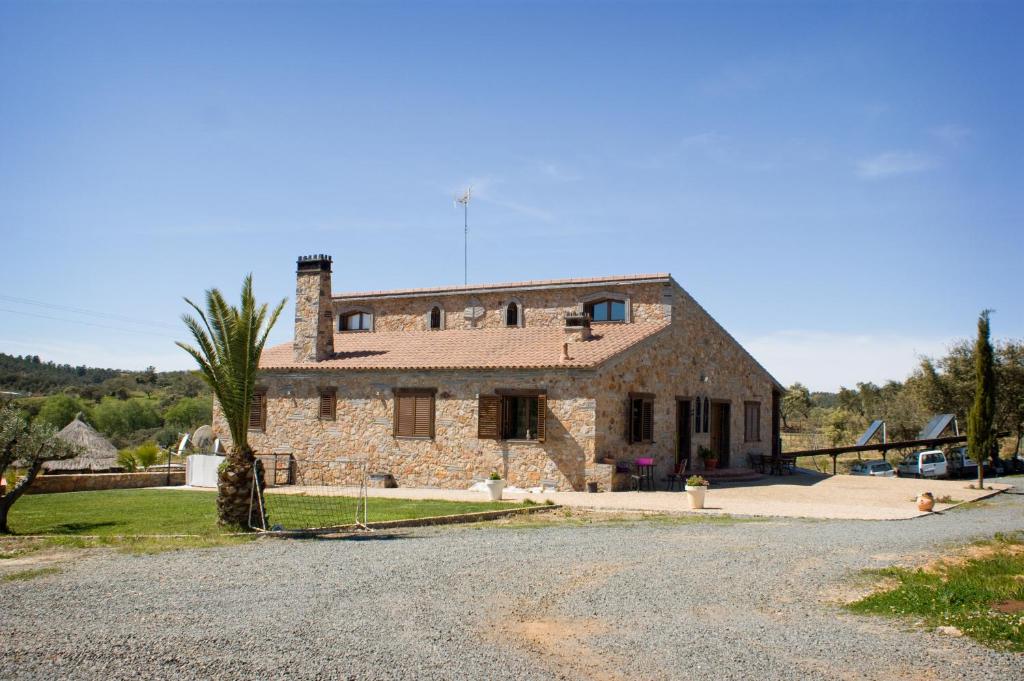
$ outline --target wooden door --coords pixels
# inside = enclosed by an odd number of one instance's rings
[[[722,402],[713,402],[711,406],[710,431],[710,449],[717,454],[719,468],[729,468],[730,435],[731,419],[730,403]]]
[[[676,456],[675,461],[677,466],[682,459],[691,459],[691,423],[692,413],[690,400],[677,400],[676,425]],[[692,460],[687,465],[688,468],[692,468]]]

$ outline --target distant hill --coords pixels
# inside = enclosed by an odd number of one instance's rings
[[[83,366],[59,365],[52,362],[44,362],[37,356],[16,356],[0,353],[0,390],[37,394],[47,394],[60,391],[69,387],[82,387],[98,385],[109,379],[119,376],[124,372],[113,369],[95,368]]]

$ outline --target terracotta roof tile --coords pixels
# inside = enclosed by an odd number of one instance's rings
[[[315,363],[298,363],[294,361],[292,342],[265,349],[260,361],[260,368],[268,370],[407,370],[584,368],[593,367],[666,328],[668,323],[634,323],[630,324],[595,326],[591,340],[569,344],[569,360],[561,360],[565,333],[562,327],[498,328],[494,329],[347,333],[334,335],[335,358]]]
[[[644,274],[621,275],[583,278],[574,278],[495,283],[475,285],[461,285],[436,287],[337,293],[331,296],[335,299],[358,299],[376,297],[428,295],[427,294],[483,292],[495,290],[529,288],[576,286],[666,280],[672,276],[667,273],[648,273]]]

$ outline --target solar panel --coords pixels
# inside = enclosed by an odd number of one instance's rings
[[[942,433],[946,430],[955,418],[955,414],[938,414],[932,418],[924,428],[918,434],[917,439],[934,439],[940,437]]]
[[[868,427],[856,442],[856,446],[862,446],[867,444],[879,431],[884,425],[884,420],[874,420]]]

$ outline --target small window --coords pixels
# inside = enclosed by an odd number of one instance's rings
[[[339,316],[339,331],[368,331],[372,330],[373,320],[373,314],[365,312],[353,312]]]
[[[744,402],[745,422],[745,434],[744,438],[746,442],[759,442],[761,438],[760,418],[761,406],[759,402]]]
[[[319,418],[322,420],[336,420],[336,407],[337,403],[336,394],[336,390],[332,388],[327,388],[320,391],[319,408]]]
[[[394,435],[398,437],[421,438],[425,439],[434,437],[435,413],[435,389],[426,388],[422,389],[408,389],[396,388],[394,392]]]
[[[627,438],[630,443],[651,443],[653,439],[653,405],[654,395],[643,393],[630,393],[629,398],[628,409]]]
[[[495,395],[483,395],[479,396],[478,417],[478,437],[482,439],[524,440],[543,442],[546,437],[546,393],[542,391],[528,390],[507,390]]]
[[[506,306],[505,321],[506,326],[513,327],[519,326],[519,309],[516,302],[511,302]]]
[[[266,399],[266,390],[257,390],[254,394],[250,405],[248,429],[256,431],[265,431],[267,410]]]
[[[593,322],[626,322],[626,305],[624,300],[609,299],[605,299],[586,304],[584,310],[591,318]]]
[[[438,305],[431,308],[429,319],[429,328],[432,330],[440,330],[442,327],[442,318],[441,309]]]

